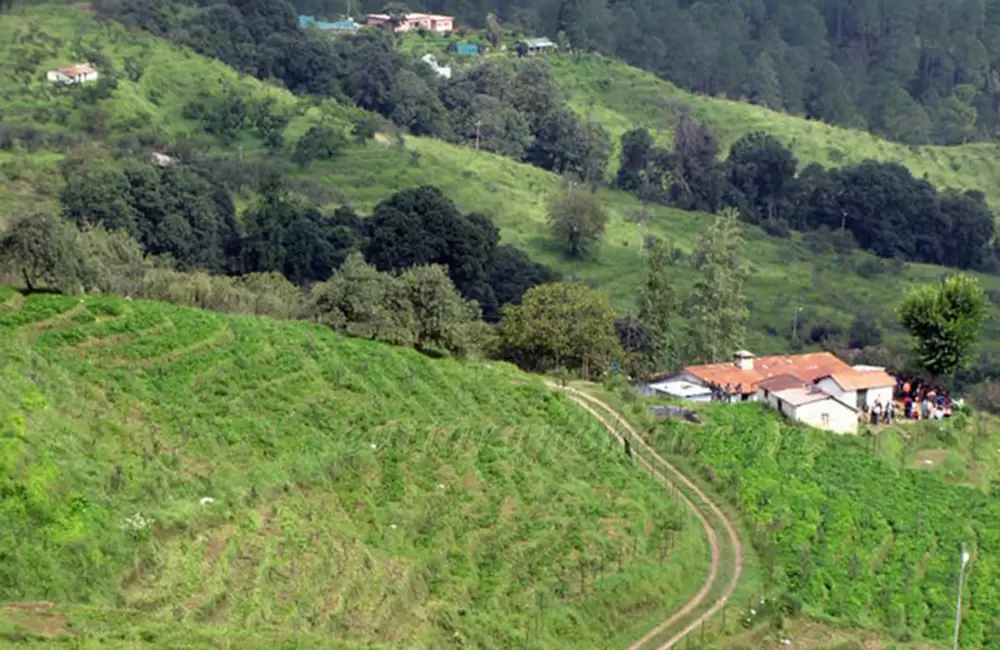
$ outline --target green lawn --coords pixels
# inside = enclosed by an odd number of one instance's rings
[[[127,632],[155,647],[173,647],[177,639],[219,641],[235,631],[259,648],[278,637],[305,649],[318,638],[398,648],[587,648],[619,647],[691,596],[703,577],[708,555],[699,525],[661,487],[633,467],[603,429],[586,413],[507,364],[429,359],[411,350],[340,338],[321,326],[221,315],[149,302],[37,295],[0,314],[0,472],[6,483],[0,500],[5,536],[0,536],[0,603],[53,601],[64,633],[94,642],[113,642]],[[23,632],[39,625],[28,611],[0,607],[0,621]]]

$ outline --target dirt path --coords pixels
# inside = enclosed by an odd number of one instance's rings
[[[655,462],[656,468],[640,454],[633,455],[635,459],[649,470],[653,476],[663,484],[677,488],[678,493],[702,525],[711,549],[711,564],[705,581],[697,593],[681,608],[629,646],[627,650],[668,650],[684,639],[691,632],[718,612],[734,592],[742,573],[744,555],[742,543],[730,520],[708,496],[675,467],[660,456],[638,433],[629,422],[603,401],[579,390],[550,383],[549,386],[567,393],[570,398],[594,417],[624,446],[625,440],[620,431],[624,431],[632,443],[646,451]],[[732,564],[732,577],[712,603],[706,603],[710,593],[720,587],[722,561]],[[660,638],[706,605],[710,605],[684,626],[664,640]],[[732,557],[722,558],[722,548],[718,538],[720,534],[727,535]],[[718,524],[710,522],[703,508],[707,508]],[[697,504],[684,493],[692,493],[703,505]]]

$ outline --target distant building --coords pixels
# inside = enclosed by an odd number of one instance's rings
[[[439,65],[436,59],[433,55],[428,53],[421,57],[421,60],[431,67],[438,75],[444,78],[450,79],[452,75],[452,70],[450,65]]]
[[[746,350],[734,353],[732,362],[685,367],[681,372],[656,376],[645,387],[646,391],[687,400],[703,402],[721,396],[728,401],[760,401],[794,419],[820,428],[841,433],[854,433],[857,429],[858,411],[879,402],[884,406],[892,399],[895,379],[881,368],[849,365],[829,352],[785,356],[757,357]]]
[[[531,39],[525,39],[518,41],[515,45],[516,51],[522,56],[535,56],[539,54],[545,54],[557,50],[558,46],[548,38],[535,38]]]
[[[447,47],[449,52],[455,53],[461,56],[478,56],[480,53],[478,44],[468,43],[459,43],[457,44],[453,43]]]
[[[91,82],[98,80],[99,76],[98,70],[91,63],[84,63],[82,64],[76,64],[48,71],[47,78],[50,82],[62,85],[70,85],[81,84]]]
[[[321,21],[312,16],[301,15],[298,17],[300,28],[312,27],[324,31],[351,32],[355,32],[361,29],[361,25],[351,18],[341,20],[332,22]]]
[[[409,13],[394,26],[393,31],[399,33],[422,29],[442,33],[453,32],[454,24],[454,17],[446,15],[415,13]],[[387,14],[369,14],[367,21],[368,25],[388,26],[393,24],[392,18]]]
[[[174,164],[178,161],[169,155],[157,152],[153,152],[151,155],[151,162],[155,165],[162,167],[167,167]]]

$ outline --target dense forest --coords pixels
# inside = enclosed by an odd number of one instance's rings
[[[831,123],[869,129],[888,138],[907,143],[952,144],[1000,136],[1000,71],[1000,3],[996,0],[728,0],[665,0],[654,2],[632,0],[410,0],[409,7],[456,14],[460,24],[482,28],[491,12],[513,29],[559,37],[574,48],[613,54],[696,92],[738,98]],[[334,15],[345,13],[348,0],[295,0],[300,11]],[[365,0],[361,8],[366,11],[381,10],[382,0]]]

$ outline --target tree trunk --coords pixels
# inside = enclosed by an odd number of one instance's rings
[[[34,292],[34,287],[32,283],[26,268],[22,268],[22,275],[25,282],[26,288],[29,293]]]

